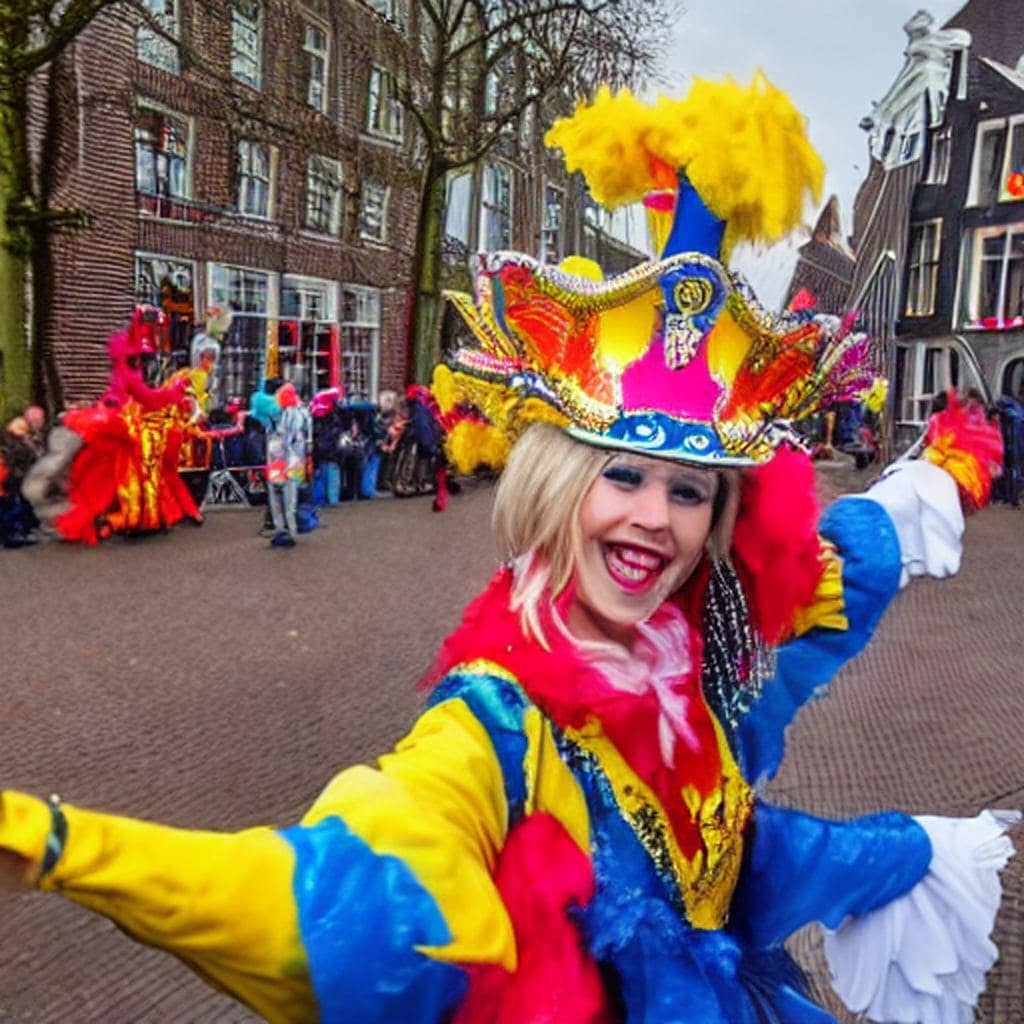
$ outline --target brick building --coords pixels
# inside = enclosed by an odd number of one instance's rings
[[[273,359],[306,395],[339,377],[349,394],[375,398],[380,388],[402,388],[408,376],[408,317],[420,183],[418,141],[397,97],[398,76],[417,64],[405,48],[419,35],[397,0],[147,0],[162,34],[129,10],[116,7],[99,16],[36,84],[32,116],[41,194],[51,208],[82,208],[90,214],[88,229],[55,236],[52,315],[43,339],[57,366],[65,400],[93,399],[106,384],[105,336],[127,322],[134,302],[159,304],[171,317],[166,359],[172,369],[187,362],[190,339],[210,306],[230,307],[235,315],[222,352],[219,399],[251,393]],[[553,260],[578,249],[619,270],[641,258],[584,199],[580,177],[567,178],[558,158],[540,151],[541,118],[529,117],[496,158],[472,171],[472,199],[460,197],[458,180],[449,192],[457,216],[467,213],[463,249],[514,247]]]
[[[186,361],[189,338],[209,305],[231,306],[235,315],[222,355],[221,398],[254,390],[276,346],[281,370],[308,394],[338,373],[350,393],[373,397],[381,387],[401,387],[406,378],[406,322],[419,181],[413,139],[395,93],[396,51],[406,43],[387,0],[312,0],[302,5],[286,0],[149,0],[166,37],[117,8],[99,16],[38,84],[34,120],[39,168],[49,206],[85,208],[92,217],[89,229],[56,237],[54,314],[48,338],[68,400],[95,397],[108,375],[103,343],[108,332],[125,323],[136,300],[162,305],[171,317],[168,361],[173,367]]]
[[[811,233],[809,240],[799,247],[793,274],[782,304],[786,307],[800,291],[806,290],[815,296],[817,311],[841,315],[848,309],[850,290],[855,259],[843,234],[837,195],[832,195],[825,204]]]

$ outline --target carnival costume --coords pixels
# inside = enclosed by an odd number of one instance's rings
[[[769,805],[752,787],[777,771],[789,722],[868,641],[887,604],[911,574],[956,572],[963,522],[958,484],[983,491],[990,468],[985,446],[964,452],[956,408],[926,460],[900,465],[865,496],[838,500],[817,523],[809,461],[784,446],[791,418],[870,382],[859,363],[866,341],[835,321],[768,316],[718,258],[722,238],[769,237],[792,227],[821,169],[786,98],[758,78],[751,87],[696,85],[688,100],[645,109],[627,96],[603,95],[552,134],[605,203],[643,198],[668,227],[659,259],[606,282],[582,262],[557,271],[515,253],[484,260],[476,300],[456,299],[481,343],[439,375],[436,388],[457,463],[492,459],[532,420],[553,421],[587,444],[712,466],[747,466],[729,558],[705,561],[678,594],[637,627],[633,649],[577,641],[561,627],[572,588],[540,605],[545,643],[524,626],[512,600],[517,582],[544,567],[536,550],[500,570],[439,652],[427,706],[411,733],[373,769],[356,766],[335,776],[298,826],[228,834],[185,832],[3,793],[0,845],[31,859],[40,889],[53,889],[116,920],[129,934],[167,949],[270,1020],[488,1024],[825,1024],[833,1018],[810,1000],[781,942],[804,923],[822,921],[837,989],[850,1007],[877,1019],[952,1024],[968,1018],[997,952],[988,939],[1000,897],[998,873],[1012,851],[1002,820],[988,812],[964,821],[884,813],[840,823]]]
[[[191,419],[186,402],[187,370],[159,389],[149,386],[142,377],[141,358],[147,349],[143,322],[137,312],[130,330],[110,336],[108,346],[112,370],[107,391],[96,405],[66,412],[62,425],[81,439],[69,472],[68,499],[71,507],[57,518],[54,525],[62,539],[96,544],[102,531],[120,533],[149,532],[169,526],[186,517],[201,521],[199,510],[178,471],[181,450]]]

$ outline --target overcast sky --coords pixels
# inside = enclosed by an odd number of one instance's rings
[[[857,124],[870,111],[872,102],[881,99],[901,68],[907,39],[902,27],[919,8],[931,12],[938,27],[965,5],[962,0],[691,0],[682,0],[684,8],[670,40],[664,67],[670,95],[683,95],[692,75],[719,77],[729,74],[746,83],[759,66],[773,83],[786,91],[808,119],[810,138],[827,164],[825,195],[839,194],[845,233],[850,233],[853,197],[867,167],[867,137]],[[791,259],[779,253],[762,254],[763,272],[759,275],[746,257],[738,261],[767,305],[776,306],[788,281]]]

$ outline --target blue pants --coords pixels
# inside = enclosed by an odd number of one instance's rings
[[[314,480],[313,497],[314,503],[333,505],[338,504],[340,497],[340,470],[338,464],[332,459],[322,463],[317,467]]]

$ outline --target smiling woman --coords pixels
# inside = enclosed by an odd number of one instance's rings
[[[875,1019],[957,1024],[969,1017],[997,951],[987,940],[1001,896],[998,873],[1012,852],[1004,820],[982,809],[975,819],[916,818],[893,812],[834,822],[771,806],[753,788],[779,768],[786,730],[799,711],[867,641],[907,574],[956,572],[964,521],[953,471],[973,486],[986,479],[985,423],[950,416],[921,461],[903,464],[864,497],[840,499],[819,521],[810,460],[798,451],[790,420],[871,383],[859,366],[865,342],[844,325],[798,313],[771,318],[718,260],[727,212],[737,213],[732,236],[786,222],[814,171],[796,112],[761,79],[749,87],[700,85],[694,103],[648,109],[606,93],[558,135],[599,166],[605,196],[633,187],[655,191],[665,247],[659,259],[608,281],[580,260],[561,270],[506,252],[485,260],[475,299],[455,299],[481,344],[436,377],[454,462],[513,448],[496,496],[494,527],[504,563],[443,645],[425,683],[430,696],[410,734],[374,768],[352,767],[333,778],[297,826],[226,834],[165,828],[4,791],[0,804],[0,876],[56,891],[110,917],[135,938],[167,949],[271,1021],[499,1024],[826,1024],[833,1019],[813,1002],[782,942],[805,923],[823,922],[835,986],[852,1010]],[[757,140],[797,181],[738,210],[713,203],[736,185],[727,150],[737,131]]]

